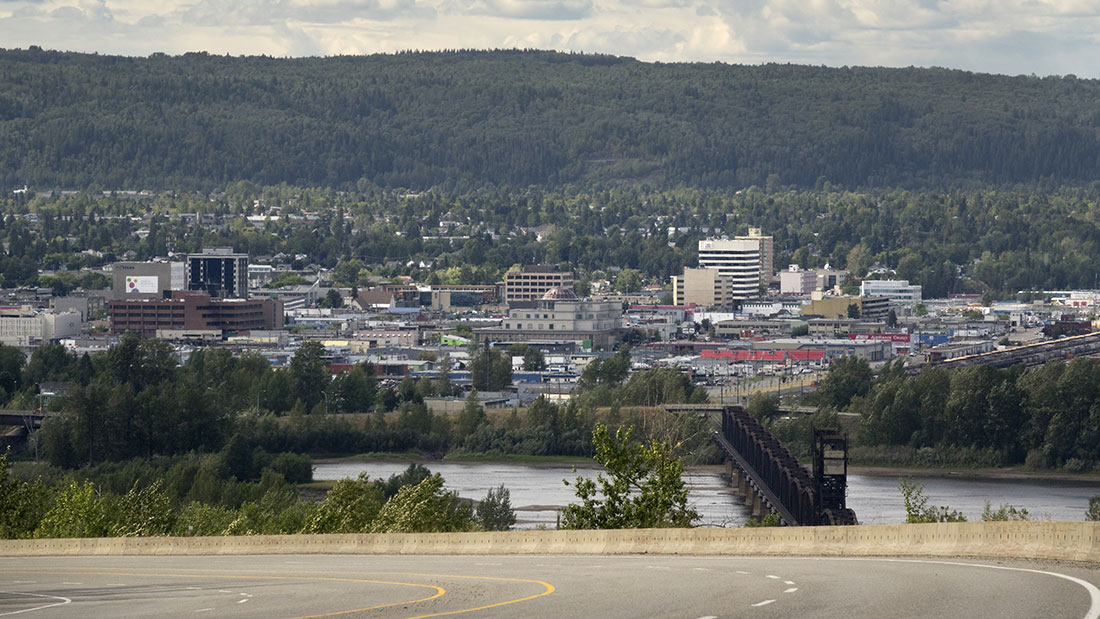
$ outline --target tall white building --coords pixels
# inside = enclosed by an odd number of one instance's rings
[[[760,228],[749,228],[749,234],[746,236],[736,236],[734,240],[744,240],[756,242],[759,246],[760,258],[761,281],[766,284],[775,281],[774,268],[774,240],[772,236],[764,236]]]
[[[699,267],[717,270],[719,274],[729,278],[730,298],[737,300],[759,296],[761,285],[768,283],[762,276],[762,243],[761,238],[743,238],[731,240],[719,239],[698,241]]]

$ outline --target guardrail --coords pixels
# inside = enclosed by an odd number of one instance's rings
[[[171,538],[115,538],[0,540],[0,556],[119,555],[245,555],[332,554],[522,555],[547,554],[606,555],[627,554],[870,556],[944,556],[1066,560],[1100,563],[1100,522],[977,522],[971,523],[752,528],[732,529],[715,528],[575,531],[522,531],[471,533],[305,535]]]

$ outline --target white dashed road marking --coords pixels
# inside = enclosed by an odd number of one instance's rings
[[[754,604],[750,605],[753,607],[759,607],[767,605],[775,602],[777,600],[773,599],[768,599],[770,600],[765,600],[761,602]]]
[[[785,590],[784,589],[784,593],[792,593],[798,591],[798,588],[794,587],[793,587]]]

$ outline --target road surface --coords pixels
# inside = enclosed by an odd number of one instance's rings
[[[648,617],[854,618],[930,617],[1099,619],[1100,613],[1100,566],[997,560],[939,560],[752,557],[646,556],[452,556],[277,555],[204,557],[45,557],[0,559],[0,617],[40,618],[219,617],[261,618],[348,617]]]

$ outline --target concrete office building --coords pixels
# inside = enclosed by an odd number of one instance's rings
[[[83,325],[80,313],[73,311],[57,313],[38,311],[28,305],[17,307],[0,307],[0,343],[26,348],[33,347],[59,338],[72,337],[79,334]]]
[[[784,271],[779,274],[781,294],[808,295],[812,293],[817,288],[818,280],[818,275],[816,271],[812,270],[803,270],[797,264],[792,264]]]
[[[885,297],[894,304],[911,308],[922,300],[922,287],[918,285],[910,285],[907,280],[864,280],[861,284],[860,292],[861,296],[874,296]]]
[[[160,333],[185,331],[249,332],[253,330],[270,330],[283,328],[284,312],[281,301],[274,299],[216,299],[201,291],[170,291],[161,299],[131,299],[113,300],[108,303],[111,334],[134,332],[146,337],[157,337]]]
[[[855,312],[859,318],[874,320],[887,318],[889,310],[889,300],[884,297],[821,296],[820,293],[815,293],[815,298],[803,308],[802,315],[807,316],[819,316],[830,319],[854,317],[849,315],[849,306],[855,306]]]
[[[512,271],[505,274],[504,301],[509,304],[519,302],[532,302],[540,300],[550,290],[556,288],[567,288],[572,289],[574,285],[574,276],[572,272],[562,272],[550,265],[527,265],[520,271]]]
[[[166,291],[185,289],[186,274],[184,262],[157,261],[155,262],[120,262],[112,265],[112,299],[132,298],[145,299],[161,298]]]
[[[703,240],[698,242],[699,267],[703,269],[714,269],[721,275],[729,277],[730,296],[732,300],[740,300],[760,296],[761,283],[767,283],[762,274],[762,254],[760,238],[745,238],[736,240],[716,239]]]
[[[729,308],[732,304],[732,277],[722,275],[718,270],[705,268],[684,268],[682,276],[671,276],[672,285],[673,305],[680,306],[692,304],[702,307],[708,307]]]
[[[248,255],[233,253],[232,248],[204,248],[201,254],[188,254],[186,264],[186,289],[192,291],[202,291],[214,298],[234,298],[243,299],[248,297]]]
[[[822,291],[831,291],[839,287],[847,281],[849,274],[847,270],[839,269],[834,269],[827,263],[824,268],[815,270],[818,279],[816,289]]]
[[[588,301],[579,299],[571,288],[555,288],[550,290],[532,307],[512,308],[499,327],[476,329],[475,333],[479,341],[501,342],[550,341],[589,341],[595,349],[610,349],[620,341],[624,332],[622,325],[622,303]]]

